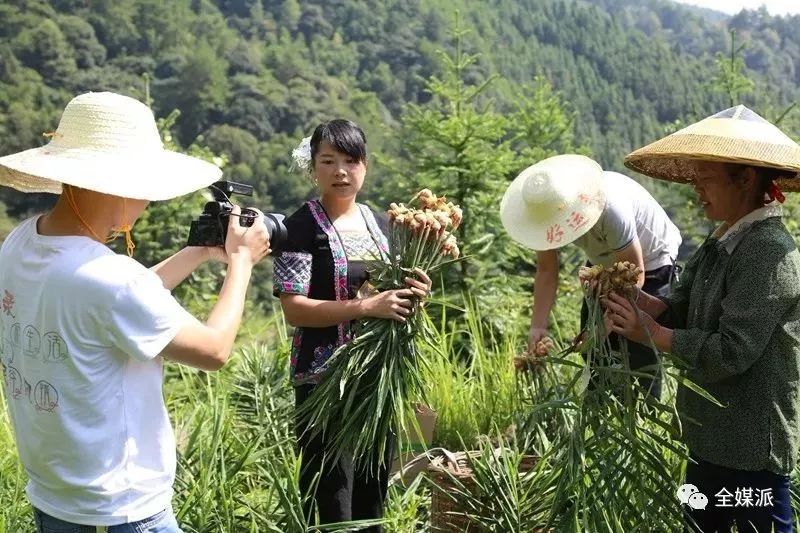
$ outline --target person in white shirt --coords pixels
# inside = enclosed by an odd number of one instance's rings
[[[509,187],[504,196],[501,207],[501,218],[505,228],[515,240],[536,251],[537,261],[532,318],[529,336],[529,350],[533,351],[537,342],[548,335],[549,316],[557,295],[559,266],[558,249],[570,243],[577,245],[588,256],[588,264],[608,266],[621,261],[628,261],[639,267],[641,272],[637,285],[647,294],[665,296],[675,271],[674,265],[682,239],[678,229],[652,195],[634,180],[616,172],[603,171],[599,164],[585,156],[567,154],[548,158],[524,170]],[[631,369],[648,368],[657,369],[657,356],[650,347],[629,343]],[[642,386],[656,397],[660,396],[660,377],[655,371],[653,380],[641,379]],[[587,320],[588,309],[584,300],[581,313],[581,328]]]
[[[206,370],[220,369],[228,359],[239,326],[252,267],[269,253],[268,232],[260,216],[248,228],[240,225],[238,206],[231,215],[224,248],[188,247],[149,270],[132,258],[114,253],[105,244],[112,235],[124,234],[132,256],[131,227],[150,201],[173,198],[208,186],[219,178],[220,170],[215,165],[164,149],[150,108],[133,99],[113,93],[88,93],[75,97],[67,106],[48,145],[0,158],[0,183],[22,191],[61,193],[51,211],[24,221],[12,231],[0,249],[0,335],[7,403],[21,461],[29,478],[27,489],[39,533],[106,530],[115,533],[142,531],[169,533],[181,531],[171,510],[176,458],[175,440],[162,395],[162,366],[165,359]],[[227,262],[227,273],[217,301],[205,324],[192,317],[169,292],[208,258]]]

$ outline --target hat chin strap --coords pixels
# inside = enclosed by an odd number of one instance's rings
[[[132,227],[130,224],[126,224],[120,227],[112,227],[112,234],[106,239],[106,243],[112,242],[119,236],[124,234],[126,243],[126,249],[128,257],[132,257],[135,248],[135,244],[133,240],[131,235]],[[124,206],[124,199],[123,204]],[[123,211],[124,214],[124,208]]]
[[[106,243],[113,241],[123,233],[125,236],[127,255],[132,258],[135,246],[131,235],[132,225],[127,223],[119,227],[112,227],[112,234],[107,238]],[[123,213],[122,219],[127,221],[126,212],[126,199],[122,198],[123,207],[122,211]]]
[[[73,195],[72,188],[68,186],[64,188],[65,195],[71,208],[83,226],[89,231],[93,238],[99,242],[106,243],[110,243],[123,234],[125,235],[127,255],[132,258],[135,245],[131,235],[132,225],[127,224],[117,227],[112,227],[112,233],[104,239],[99,236],[87,222],[83,219]],[[123,220],[126,220],[126,200],[122,197],[123,207]]]
[[[775,182],[771,180],[767,190],[767,196],[770,201],[766,203],[770,203],[776,201],[782,204],[785,200],[785,196],[781,190]]]

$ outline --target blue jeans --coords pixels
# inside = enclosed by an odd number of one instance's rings
[[[93,526],[81,525],[63,521],[34,508],[34,516],[38,533],[95,533],[100,530],[109,533],[182,533],[182,532],[171,509],[165,510],[150,517],[137,522],[100,528]]]

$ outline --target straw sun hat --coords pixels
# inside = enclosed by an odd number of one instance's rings
[[[800,180],[795,178],[800,171],[800,146],[771,123],[743,105],[739,105],[720,112],[633,152],[625,158],[625,164],[628,168],[654,178],[683,183],[689,182],[696,177],[696,161],[721,162],[771,168],[786,171],[791,177],[776,179],[776,184],[785,191],[800,191]]]
[[[598,220],[605,207],[606,199],[603,171],[600,165],[591,159],[582,155],[566,154],[545,159],[523,170],[507,189],[501,202],[500,211],[503,226],[512,238],[524,246],[536,250],[547,250],[561,247],[572,242],[590,230]]]
[[[205,187],[219,179],[221,171],[217,166],[199,159],[164,149],[152,112],[146,105],[132,98],[108,92],[90,92],[76,97],[67,104],[58,126],[49,143],[42,147],[0,157],[0,184],[10,186],[24,192],[46,192],[59,194],[64,184],[130,199],[163,200],[174,198]]]

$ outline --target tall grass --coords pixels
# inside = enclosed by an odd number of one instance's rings
[[[24,491],[27,478],[16,454],[16,446],[5,403],[5,390],[4,383],[0,380],[0,451],[0,504],[0,531],[7,532],[35,531],[31,510]]]
[[[558,531],[648,531],[681,529],[673,502],[683,474],[685,451],[672,430],[675,369],[669,369],[663,405],[646,399],[626,404],[582,392],[583,359],[575,355],[554,356],[540,374],[516,374],[510,360],[524,347],[526,328],[521,315],[519,330],[499,333],[468,298],[458,326],[445,318],[439,321],[434,343],[424,349],[432,370],[427,379],[427,401],[439,414],[434,444],[452,449],[484,449],[474,468],[480,492],[470,494],[470,515],[486,531],[532,530],[550,525]],[[174,506],[184,531],[205,533],[274,532],[303,533],[317,529],[302,513],[303,497],[299,489],[299,459],[295,452],[292,421],[293,399],[288,377],[288,339],[279,313],[269,323],[261,318],[256,329],[261,340],[243,339],[230,364],[219,373],[205,374],[167,363],[165,388],[169,413],[176,429],[179,462]],[[26,477],[19,463],[4,404],[0,414],[0,532],[18,533],[35,530],[24,490]],[[407,487],[391,486],[386,508],[385,530],[390,533],[410,533],[429,530],[429,488],[421,477]],[[540,455],[536,469],[520,477],[517,471],[520,454]],[[506,448],[500,456],[488,452],[489,440],[480,436],[489,435],[495,447],[500,440]],[[325,530],[352,530],[365,524],[342,524]],[[800,509],[800,500],[793,496],[794,509]]]
[[[304,497],[300,489],[300,460],[295,451],[293,424],[293,393],[289,380],[289,346],[283,329],[276,328],[273,342],[247,345],[238,351],[233,363],[217,374],[200,374],[181,368],[173,380],[181,385],[170,389],[180,391],[169,396],[169,403],[179,439],[179,468],[176,484],[176,512],[179,522],[187,532],[248,532],[303,533],[320,530],[313,517],[306,517],[303,511]],[[369,525],[375,521],[326,525],[323,531],[351,531]],[[276,325],[282,324],[281,317],[276,315]]]
[[[564,351],[549,362],[553,368],[529,381],[529,419],[525,425],[524,444],[534,447],[553,476],[543,476],[537,492],[552,495],[548,520],[539,526],[554,527],[559,531],[672,531],[682,529],[682,511],[674,491],[680,483],[681,467],[687,456],[685,448],[678,440],[678,433],[670,424],[674,415],[673,398],[668,397],[662,402],[645,393],[633,378],[639,373],[629,370],[626,342],[622,340],[619,350],[612,350],[605,338],[602,313],[597,300],[591,300],[589,307],[585,358]],[[672,369],[666,361],[667,374]]]
[[[390,486],[385,508],[385,516],[386,522],[383,526],[386,533],[413,533],[430,531],[429,516],[430,492],[422,476],[418,476],[415,480],[405,487],[399,484]]]
[[[552,495],[547,492],[542,492],[542,488],[555,486],[557,480],[543,459],[535,465],[523,467],[523,452],[508,446],[496,447],[487,439],[480,444],[480,454],[471,461],[472,476],[468,482],[462,478],[449,473],[449,482],[453,487],[449,495],[455,501],[460,501],[461,515],[468,516],[472,531],[505,533],[513,531],[526,532],[544,531],[552,503]]]
[[[425,398],[438,415],[433,444],[455,450],[459,449],[464,442],[468,445],[475,444],[478,436],[493,433],[498,428],[502,431],[509,429],[514,422],[519,403],[512,357],[518,353],[520,337],[513,335],[507,335],[497,338],[492,328],[482,319],[474,302],[467,299],[466,307],[457,311],[463,314],[461,323],[449,322],[446,312],[441,315],[435,344],[428,347],[422,356],[429,359],[430,374],[426,379]]]

